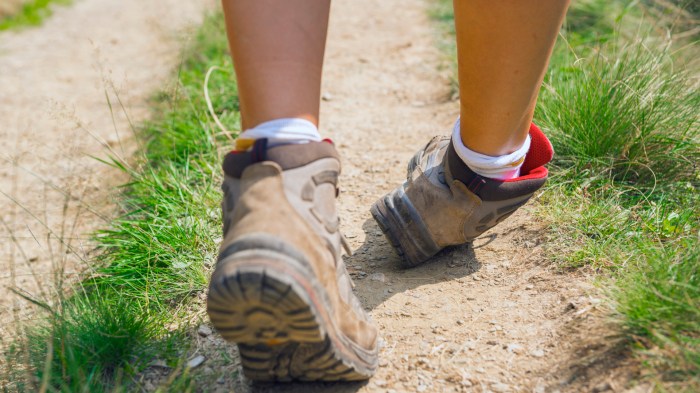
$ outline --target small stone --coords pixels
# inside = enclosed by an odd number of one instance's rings
[[[525,289],[528,290],[532,290],[534,287],[534,285],[530,284],[529,284],[525,286]]]
[[[198,355],[187,362],[187,367],[190,368],[195,368],[203,364],[205,360],[205,357],[201,355]]]
[[[479,281],[480,279],[481,278],[477,275],[475,273],[472,277],[473,280],[475,281]]]
[[[380,379],[375,379],[373,382],[375,386],[380,387],[385,387],[387,384],[388,383],[384,380]]]
[[[384,274],[382,273],[374,273],[369,276],[370,280],[375,281],[381,282],[385,282],[386,279]]]
[[[458,320],[457,319],[456,324],[460,326],[464,325],[464,321],[462,320]]]
[[[150,365],[154,367],[168,368],[167,363],[162,359],[155,359]]]
[[[323,93],[322,96],[322,100],[327,101],[331,101],[333,99],[333,95],[329,93]]]
[[[506,393],[510,391],[510,386],[500,382],[495,382],[497,383],[492,383],[491,386],[492,391],[496,392],[497,393]]]
[[[205,325],[200,325],[197,332],[201,337],[207,337],[211,335],[213,331],[212,330],[209,326]]]
[[[508,352],[516,354],[518,354],[522,353],[524,348],[523,347],[522,345],[515,343],[509,343],[506,348]]]
[[[488,340],[486,343],[489,345],[498,345],[498,342],[497,342],[493,340]]]
[[[604,382],[597,385],[592,389],[592,393],[602,393],[613,389],[609,382]]]
[[[544,357],[545,354],[543,350],[541,349],[537,349],[530,352],[530,353],[533,357],[540,358]]]

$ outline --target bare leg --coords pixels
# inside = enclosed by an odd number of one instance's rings
[[[241,103],[242,127],[245,130],[267,121],[280,118],[302,118],[318,125],[322,67],[330,5],[330,0],[222,0],[230,45],[238,82],[239,95]]]
[[[517,0],[454,0],[455,20],[457,36],[461,109],[461,135],[463,143],[472,150],[486,155],[497,156],[511,153],[519,148],[525,141],[532,118],[538,94],[554,44],[570,0],[521,1]]]

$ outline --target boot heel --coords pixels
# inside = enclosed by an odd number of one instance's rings
[[[415,208],[407,197],[404,191],[404,186],[401,186],[377,201],[371,208],[371,213],[388,240],[402,260],[404,267],[409,268],[422,263],[440,251],[442,249],[432,239],[426,226]]]

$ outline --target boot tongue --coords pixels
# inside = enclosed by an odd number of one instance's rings
[[[526,155],[525,160],[521,168],[521,176],[527,175],[534,169],[543,166],[552,160],[554,152],[551,144],[544,134],[535,124],[531,124],[529,132],[531,139],[531,143],[530,148]]]

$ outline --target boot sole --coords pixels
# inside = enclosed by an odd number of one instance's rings
[[[331,307],[326,293],[305,262],[280,252],[263,249],[249,249],[235,252],[219,262],[210,282],[207,311],[215,328],[226,340],[237,343],[244,374],[250,379],[258,381],[357,381],[371,378],[376,368],[378,351],[367,351],[354,345],[335,325],[330,316]]]
[[[416,209],[408,198],[404,191],[404,187],[400,186],[374,203],[370,210],[373,217],[391,245],[402,260],[403,267],[408,268],[421,264],[436,254],[442,249],[432,239],[428,230]]]

